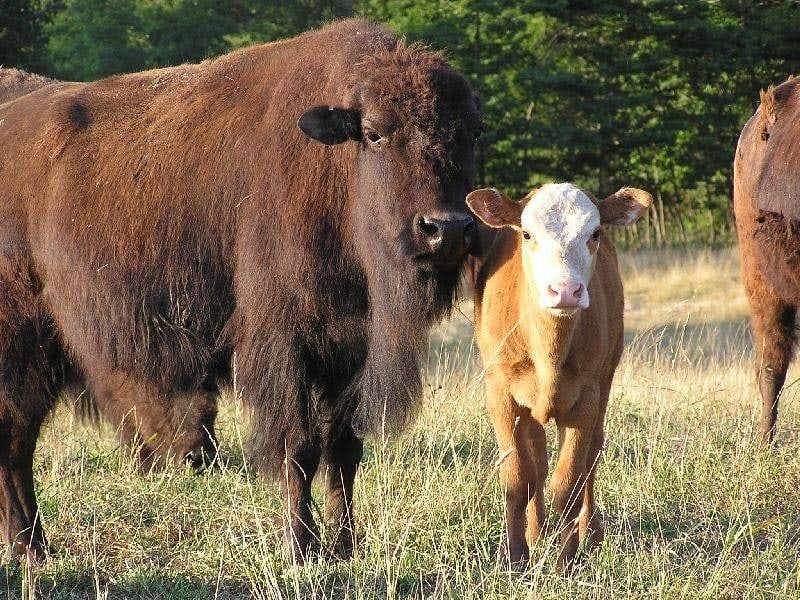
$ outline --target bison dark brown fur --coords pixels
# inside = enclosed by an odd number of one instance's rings
[[[734,205],[741,260],[741,271],[750,305],[756,349],[757,376],[762,402],[761,437],[765,444],[774,439],[779,397],[793,353],[796,339],[795,319],[800,300],[800,176],[800,78],[796,78],[762,92],[760,105],[741,132],[734,160]]]
[[[95,83],[49,86],[0,108],[0,178],[5,184],[0,196],[0,425],[4,430],[0,467],[5,497],[4,535],[24,548],[40,549],[44,541],[36,510],[30,464],[38,428],[72,369],[88,379],[92,391],[115,379],[163,398],[215,394],[219,385],[231,381],[252,412],[251,458],[263,474],[278,474],[287,484],[290,548],[299,562],[319,546],[310,503],[311,481],[322,459],[329,464],[326,518],[335,528],[334,553],[349,556],[353,543],[351,489],[362,451],[361,433],[397,432],[412,418],[420,398],[419,358],[429,327],[451,308],[464,258],[475,234],[463,199],[473,184],[473,144],[480,116],[469,84],[438,55],[404,43],[374,24],[352,19],[282,42],[246,48],[204,63],[109,78]]]
[[[57,81],[41,75],[27,72],[23,70],[11,68],[4,68],[0,67],[0,104],[10,101],[53,83],[57,83]]]
[[[214,423],[216,412],[216,397],[206,392],[166,397],[164,393],[145,386],[139,382],[110,373],[79,373],[74,369],[69,370],[76,399],[73,405],[76,415],[83,420],[96,424],[102,417],[116,428],[123,443],[129,446],[138,460],[139,468],[144,472],[165,465],[170,457],[180,464],[187,463],[199,470],[210,464],[216,453],[216,441],[214,437]],[[0,68],[0,103],[15,100],[21,103],[28,102],[22,97],[33,91],[52,85],[69,85],[43,76],[16,69]],[[93,385],[87,384],[87,377]]]

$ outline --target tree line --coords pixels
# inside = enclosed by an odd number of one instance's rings
[[[445,52],[454,65],[467,75],[483,98],[485,131],[478,148],[479,184],[500,187],[512,195],[521,195],[534,185],[553,180],[570,180],[602,196],[628,184],[651,190],[656,201],[648,217],[633,231],[618,234],[621,242],[633,245],[724,243],[732,239],[731,164],[738,132],[757,104],[759,89],[800,72],[800,7],[795,0],[607,0],[325,0],[6,0],[0,4],[0,64],[19,67],[66,80],[91,80],[118,73],[200,60],[243,45],[288,37],[334,19],[360,14],[384,22],[411,40],[421,40]]]

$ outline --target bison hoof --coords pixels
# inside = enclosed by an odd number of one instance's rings
[[[350,560],[353,556],[355,544],[355,536],[353,530],[348,527],[343,527],[339,529],[330,552],[335,560]]]
[[[293,531],[290,527],[287,531],[289,552],[291,561],[296,565],[301,566],[307,562],[316,558],[321,555],[321,544],[318,536],[315,532],[309,531],[304,525],[301,531]]]
[[[10,561],[16,559],[22,559],[27,561],[29,565],[39,565],[43,563],[50,553],[45,543],[38,542],[34,542],[30,544],[26,544],[18,542],[7,543],[4,562]]]

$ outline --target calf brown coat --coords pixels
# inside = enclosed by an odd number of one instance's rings
[[[476,336],[486,372],[487,406],[500,449],[500,477],[506,500],[507,548],[511,563],[524,563],[528,559],[529,545],[537,540],[545,528],[544,483],[549,469],[544,425],[553,418],[558,426],[559,457],[550,481],[554,505],[561,518],[561,548],[558,563],[561,570],[567,567],[575,556],[581,539],[590,547],[601,542],[604,533],[594,500],[595,471],[604,442],[604,419],[612,380],[623,349],[623,291],[614,248],[606,236],[600,237],[594,272],[588,286],[590,305],[570,316],[557,316],[539,307],[523,272],[521,232],[507,227],[497,230],[477,277],[475,310]],[[533,195],[533,191],[521,202],[519,213]]]

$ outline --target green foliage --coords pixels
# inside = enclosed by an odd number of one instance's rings
[[[47,52],[52,74],[65,79],[91,80],[119,73],[202,60],[248,43],[273,40],[291,36],[331,19],[350,15],[354,9],[352,3],[346,0],[323,2],[312,0],[285,2],[278,0],[122,0],[64,0],[45,28],[48,36]]]
[[[30,69],[40,69],[44,67],[43,60],[43,51],[44,39],[42,25],[48,14],[40,3],[32,0],[3,0],[0,4],[0,65],[22,67]]]
[[[412,40],[423,40],[442,51],[470,78],[483,99],[486,131],[478,150],[479,184],[498,186],[517,196],[545,180],[571,180],[603,196],[626,184],[652,190],[657,201],[645,225],[628,242],[720,242],[730,238],[731,160],[738,132],[755,107],[759,89],[800,71],[800,7],[792,0],[695,0],[677,3],[670,0],[552,0],[295,0],[8,0],[0,6],[0,63],[27,66],[66,79],[90,80],[117,73],[203,59],[245,44],[288,37],[332,19],[358,14],[386,23]]]

